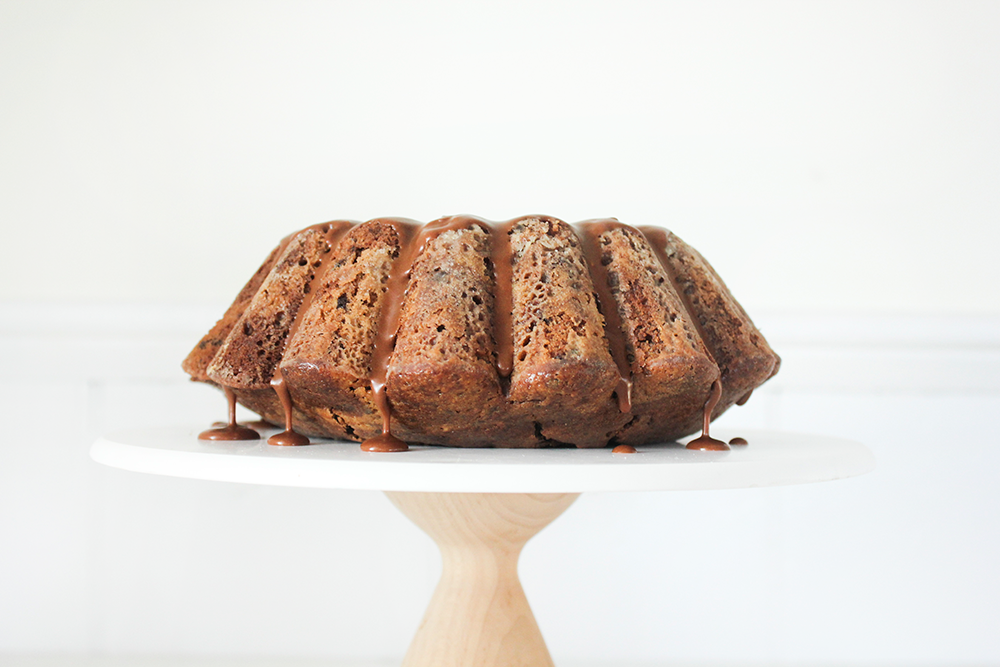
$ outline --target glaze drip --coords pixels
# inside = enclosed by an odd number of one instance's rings
[[[271,382],[271,386],[277,394],[284,410],[285,428],[283,432],[272,435],[268,440],[268,444],[278,446],[299,446],[311,444],[309,438],[294,431],[292,420],[292,400],[284,379],[278,368]]]
[[[367,439],[361,445],[362,451],[381,453],[407,451],[409,448],[406,442],[403,441],[387,432],[388,427],[383,425],[383,433]]]
[[[210,429],[199,434],[198,438],[202,440],[223,441],[258,440],[261,436],[252,429],[236,424],[236,401],[235,392],[227,386],[224,390],[228,405],[228,424],[222,427]]]
[[[703,413],[703,418],[702,435],[687,444],[687,449],[710,451],[725,451],[731,448],[724,442],[711,437],[709,431],[712,411],[713,411],[721,398],[722,390],[721,382],[717,380],[712,383],[710,396],[705,405]]]
[[[495,366],[500,377],[509,377],[513,369],[513,325],[512,321],[513,301],[513,267],[513,259],[510,235],[516,219],[506,223],[490,225],[491,243],[491,261],[494,278],[494,335],[496,343],[496,357]]]
[[[391,434],[391,411],[385,391],[389,362],[396,341],[403,300],[415,260],[421,252],[426,241],[423,234],[417,234],[419,223],[401,218],[378,219],[392,226],[396,231],[399,243],[398,255],[392,264],[386,284],[386,290],[375,337],[375,345],[371,356],[369,380],[373,400],[382,418],[382,433],[363,442],[361,448],[366,451],[405,451],[408,447],[406,443]],[[423,227],[425,231],[435,223]]]

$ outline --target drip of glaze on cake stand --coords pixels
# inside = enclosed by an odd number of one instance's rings
[[[382,419],[382,433],[362,441],[361,450],[371,452],[397,452],[409,450],[408,445],[390,432],[391,414],[385,390],[389,359],[395,346],[401,312],[402,298],[408,285],[413,263],[422,248],[418,242],[415,226],[407,221],[386,219],[395,230],[399,239],[400,251],[397,260],[391,265],[386,283],[386,290],[377,328],[374,348],[372,352],[369,379],[373,399]]]
[[[276,446],[299,446],[311,444],[309,438],[294,431],[292,420],[292,403],[288,389],[279,368],[270,382],[283,406],[285,418],[285,431],[271,436],[268,440],[268,444]]]
[[[711,394],[704,408],[702,435],[688,443],[687,449],[707,451],[725,451],[731,448],[723,441],[711,437],[709,431],[710,426],[711,414],[721,397],[722,389],[720,381],[717,380],[712,383]]]
[[[223,441],[233,441],[256,440],[260,439],[260,435],[255,430],[241,426],[236,421],[236,399],[234,391],[226,386],[224,390],[228,404],[228,424],[224,427],[207,430],[199,434],[198,438],[202,440]]]

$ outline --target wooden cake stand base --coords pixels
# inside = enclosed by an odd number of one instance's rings
[[[518,558],[525,543],[569,507],[580,494],[510,494],[385,492],[390,500],[437,543],[442,555],[442,576],[403,662],[403,667],[465,667],[554,666],[518,578]]]

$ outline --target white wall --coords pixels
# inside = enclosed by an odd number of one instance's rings
[[[102,431],[137,425],[208,423],[222,414],[219,396],[185,380],[177,365],[282,234],[325,218],[401,215],[422,219],[463,211],[498,219],[545,211],[569,220],[614,214],[626,222],[666,224],[708,255],[783,357],[782,373],[744,407],[723,417],[730,425],[816,432],[858,438],[875,449],[879,470],[862,478],[815,486],[713,493],[586,495],[526,550],[521,577],[556,660],[897,664],[1000,664],[1000,561],[997,415],[1000,411],[1000,225],[1000,5],[993,3],[329,3],[5,2],[0,7],[0,417],[8,435],[0,445],[0,662],[13,653],[230,655],[398,659],[419,619],[440,567],[433,546],[378,494],[277,489],[151,477],[108,469],[89,462],[86,447]]]
[[[1000,313],[1000,274],[993,250],[1000,242],[1000,131],[1000,6],[995,3],[883,3],[293,2],[6,2],[0,8],[0,205],[6,251],[0,266],[0,299],[225,301],[287,231],[332,218],[402,215],[423,220],[462,211],[499,219],[540,211],[571,220],[613,215],[627,222],[666,224],[709,256],[752,310]],[[57,237],[37,246],[39,227]]]

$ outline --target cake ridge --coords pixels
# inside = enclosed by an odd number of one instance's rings
[[[271,252],[247,282],[224,314],[202,338],[182,364],[182,369],[196,381],[211,382],[207,374],[207,369],[255,296],[280,257],[286,249],[293,235],[291,234],[283,238]]]
[[[681,301],[689,319],[698,332],[699,336],[705,344],[709,355],[718,366],[718,362],[712,351],[708,346],[707,339],[703,325],[695,314],[689,294],[679,284],[676,271],[666,256],[666,247],[669,231],[660,227],[648,226],[643,226],[637,229],[648,241],[661,265],[664,269],[673,288]]]
[[[629,362],[626,353],[625,335],[617,301],[614,297],[608,274],[599,245],[599,238],[607,229],[628,227],[614,218],[586,220],[570,226],[578,235],[598,297],[598,307],[605,320],[604,329],[610,352],[619,372],[619,379],[616,394],[620,411],[627,414],[632,413],[632,366]]]
[[[459,214],[443,217],[429,223],[424,229],[427,235],[413,261],[426,249],[426,245],[430,240],[444,232],[478,226],[490,236],[490,246],[489,259],[494,280],[494,319],[492,325],[492,334],[497,346],[494,364],[498,374],[502,378],[510,376],[513,368],[513,350],[510,313],[512,300],[510,286],[512,282],[510,234],[513,227],[518,221],[531,216],[523,216],[504,222],[493,222],[477,216],[466,214]]]
[[[282,373],[280,360],[275,366],[270,385],[276,393],[283,408],[285,420],[285,432],[270,436],[268,443],[274,445],[290,446],[308,444],[308,439],[294,431],[292,415],[292,401],[290,393]],[[282,358],[296,333],[318,290],[312,287],[321,283],[322,277],[333,265],[332,258],[327,258],[327,262],[320,259],[320,265],[306,285],[307,291],[289,327],[282,353]],[[325,240],[327,248],[324,254],[330,255],[342,239],[357,223],[346,220],[336,220],[321,225],[326,228]]]
[[[723,391],[722,369],[709,344],[702,324],[693,309],[689,294],[679,285],[675,269],[667,258],[665,249],[669,231],[659,227],[649,226],[642,226],[637,230],[647,240],[664,270],[688,317],[705,347],[709,357],[719,369],[719,377],[711,386],[709,396],[706,400],[701,438],[706,438],[705,442],[717,447],[719,442],[709,437],[709,426],[711,413],[717,405]],[[728,445],[721,443],[723,449],[728,449]]]
[[[230,331],[224,343],[205,371],[208,378],[218,384],[226,384],[225,379],[234,386],[250,389],[262,389],[268,387],[275,365],[279,364],[288,338],[288,329],[308,292],[315,268],[311,263],[318,259],[320,246],[328,229],[327,222],[309,226],[290,235],[270,270]],[[281,295],[288,299],[273,316],[263,317],[261,312]],[[242,361],[252,371],[249,378],[237,379],[241,370],[234,365]]]
[[[403,449],[406,444],[391,434],[391,409],[386,392],[389,366],[398,332],[403,305],[408,293],[410,280],[416,262],[424,253],[431,240],[446,232],[478,226],[491,237],[489,258],[494,276],[494,301],[499,302],[494,308],[494,320],[491,328],[496,347],[494,365],[499,377],[508,377],[513,369],[513,347],[510,326],[511,280],[509,233],[515,223],[527,216],[502,223],[492,222],[469,214],[459,214],[439,218],[423,225],[418,229],[413,221],[398,220],[392,224],[400,223],[397,233],[405,229],[406,241],[401,243],[400,254],[393,263],[386,289],[386,302],[379,319],[369,378],[374,400],[382,418],[382,434],[363,443],[363,447],[373,451],[391,447],[395,450]]]
[[[720,368],[723,393],[716,416],[733,404],[744,404],[749,394],[760,382],[747,382],[748,377],[755,377],[763,371],[762,382],[775,374],[781,359],[770,348],[745,311],[729,290],[719,275],[701,254],[670,231],[651,228],[655,233],[661,259],[672,270],[678,293],[682,295],[699,330],[699,334]]]

